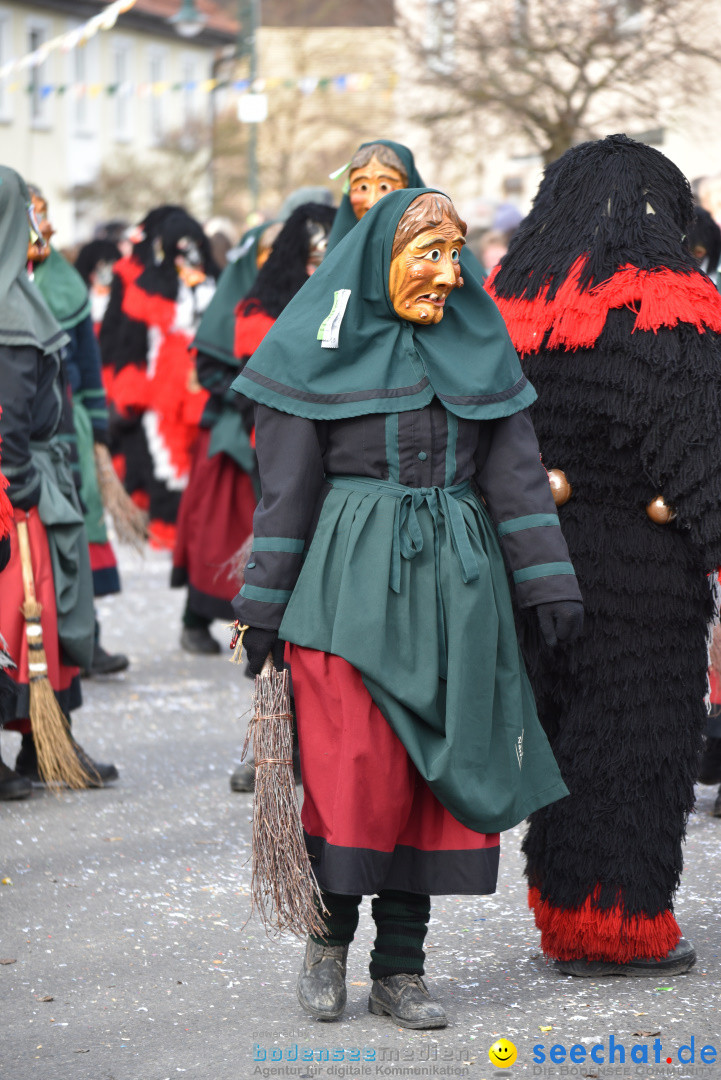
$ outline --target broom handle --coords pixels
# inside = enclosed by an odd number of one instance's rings
[[[273,654],[269,653],[263,665],[260,675],[263,677],[269,677],[271,673],[275,670],[272,655]]]
[[[33,573],[28,528],[26,520],[21,520],[16,523],[20,554],[23,585],[25,598],[26,603],[36,603],[36,597]]]

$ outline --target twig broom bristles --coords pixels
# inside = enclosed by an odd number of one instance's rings
[[[295,787],[292,758],[293,748],[292,720],[288,670],[276,671],[269,656],[261,674],[255,678],[254,711],[243,749],[244,758],[252,735],[256,771],[253,808],[251,896],[253,909],[258,911],[267,934],[290,932],[299,937],[309,934],[324,936],[325,929],[320,913],[324,910],[321,894],[311,866],[304,839]]]
[[[123,486],[115,470],[108,448],[97,442],[94,446],[94,455],[98,485],[103,506],[111,516],[119,541],[130,545],[140,552],[144,551],[145,543],[148,538],[148,517],[135,505]]]
[[[50,787],[66,786],[75,789],[87,788],[90,778],[80,764],[71,737],[68,723],[60,707],[48,678],[47,659],[44,649],[40,616],[42,609],[36,598],[27,522],[17,521],[17,530],[25,600],[21,610],[25,619],[29,656],[28,660],[29,682],[29,712],[40,775]]]

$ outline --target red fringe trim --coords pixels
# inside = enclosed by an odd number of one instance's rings
[[[122,309],[129,317],[150,326],[158,326],[165,334],[169,331],[175,320],[177,306],[175,301],[156,294],[151,294],[142,289],[134,280],[127,283],[123,298]]]
[[[582,256],[573,265],[567,277],[552,300],[548,300],[548,287],[534,299],[504,298],[497,295],[494,286],[497,269],[487,278],[486,287],[502,314],[514,345],[520,355],[536,352],[542,345],[550,350],[564,348],[570,350],[592,348],[603,330],[609,310],[625,307],[637,313],[634,330],[657,332],[661,327],[671,328],[682,322],[694,325],[702,334],[706,330],[721,332],[721,297],[710,279],[700,272],[684,274],[662,268],[644,272],[631,265],[622,266],[612,277],[584,292],[579,291],[578,282],[586,260]]]
[[[237,306],[235,312],[236,316],[234,346],[235,356],[239,358],[251,356],[260,344],[275,320],[263,311],[257,310],[246,316],[245,311],[247,301],[241,301]]]
[[[541,899],[540,891],[534,887],[529,888],[528,899],[529,907],[534,911],[536,924],[541,932],[541,946],[544,954],[554,959],[563,960],[581,959],[626,963],[638,957],[661,959],[674,949],[681,937],[681,931],[671,911],[667,910],[652,918],[643,915],[631,916],[625,913],[621,902],[611,909],[601,910],[595,905],[600,890],[598,885],[592,895],[587,897],[583,905],[576,909],[558,908]]]
[[[150,406],[150,385],[146,371],[133,364],[127,364],[116,373],[112,381],[112,391],[109,398],[121,414],[126,415],[130,409],[143,412]]]
[[[174,550],[177,527],[175,524],[166,522],[159,519],[154,519],[150,521],[149,530],[149,543],[151,548],[157,550]]]
[[[143,263],[131,256],[126,256],[119,259],[113,266],[114,273],[122,280],[124,285],[126,286],[137,279],[143,271]]]

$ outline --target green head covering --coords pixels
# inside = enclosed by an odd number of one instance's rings
[[[411,150],[402,144],[382,139],[375,139],[360,145],[356,152],[367,146],[381,144],[392,150],[401,162],[405,170],[408,179],[407,188],[424,188],[425,184],[417,170]],[[350,201],[349,191],[345,191],[327,242],[328,253],[345,237],[358,222]]]
[[[483,287],[473,260],[460,256],[465,287],[453,291],[446,301],[443,318],[437,325],[421,326],[400,318],[393,309],[388,284],[392,248],[398,222],[412,202],[431,188],[398,190],[383,197],[354,227],[289,303],[234,383],[232,388],[252,399],[285,412],[313,419],[336,419],[371,413],[401,412],[421,408],[437,396],[448,410],[467,419],[489,419],[512,414],[530,405],[537,395],[523,374],[502,317]]]
[[[234,355],[235,309],[239,301],[247,294],[254,282],[258,272],[257,263],[258,247],[261,236],[274,222],[265,222],[246,231],[241,240],[239,258],[228,264],[221,274],[213,297],[200,322],[193,345],[198,350],[229,364],[237,365]]]
[[[88,289],[79,272],[59,253],[52,247],[48,258],[34,268],[34,281],[61,327],[66,330],[72,329],[90,315],[91,307]]]
[[[24,180],[12,169],[0,165],[0,343],[12,346],[33,346],[45,353],[53,353],[68,342],[68,337],[53,316],[39,291],[29,279],[26,270],[28,246],[30,236],[28,214],[30,195]]]

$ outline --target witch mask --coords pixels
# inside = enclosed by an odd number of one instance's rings
[[[374,155],[365,164],[354,168],[352,164],[349,176],[349,198],[354,212],[358,220],[385,195],[392,191],[407,187],[407,179],[401,170],[381,161]]]
[[[445,303],[452,290],[463,285],[460,264],[460,251],[465,242],[466,225],[459,218],[450,200],[443,196],[433,193],[421,197],[413,202],[399,222],[394,239],[389,276],[389,294],[395,312],[402,319],[425,325],[439,323],[443,317]]]

